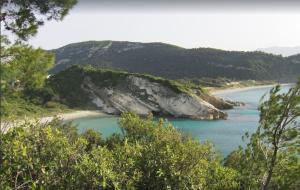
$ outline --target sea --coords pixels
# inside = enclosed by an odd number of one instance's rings
[[[258,107],[262,97],[269,92],[272,87],[268,86],[267,87],[249,88],[237,90],[230,90],[217,93],[216,95],[222,98],[234,101],[240,101],[245,103],[245,106],[238,107],[228,110],[223,110],[228,113],[228,120],[219,120],[209,121],[186,119],[177,119],[167,118],[166,120],[182,133],[192,136],[195,140],[199,140],[200,142],[209,141],[213,143],[216,149],[221,155],[225,156],[236,149],[240,146],[244,147],[248,142],[247,138],[243,138],[246,132],[250,134],[256,131],[256,130],[259,125],[259,114]],[[105,139],[114,133],[121,133],[118,121],[120,117],[112,116],[107,117],[88,117],[75,119],[72,121],[77,127],[79,132],[83,132],[88,129],[92,128],[100,132]],[[282,92],[286,92],[292,85],[286,85],[282,87]],[[264,99],[269,98],[266,95]]]

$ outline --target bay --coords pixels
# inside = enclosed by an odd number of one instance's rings
[[[187,119],[169,119],[167,120],[175,126],[180,132],[193,136],[197,140],[202,141],[209,141],[213,142],[217,150],[224,156],[226,156],[240,145],[245,146],[247,142],[242,140],[242,136],[247,132],[251,134],[257,129],[259,118],[258,105],[261,97],[269,91],[272,87],[261,87],[251,89],[235,91],[229,91],[217,94],[217,96],[235,101],[241,101],[245,103],[245,106],[235,108],[230,110],[225,110],[228,114],[228,120],[207,121],[203,121]],[[100,118],[96,117],[88,117],[84,118],[79,118],[72,121],[77,127],[79,132],[83,132],[88,129],[91,128],[101,132],[104,137],[107,137],[114,133],[121,133],[118,123],[118,117],[104,117]],[[282,87],[282,91],[285,92],[291,87],[288,85]]]

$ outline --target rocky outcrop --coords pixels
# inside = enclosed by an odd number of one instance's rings
[[[214,106],[215,107],[222,110],[230,109],[234,109],[232,108],[242,106],[246,105],[242,102],[228,100],[221,98],[208,94],[197,91],[196,94],[204,100],[208,102]]]
[[[152,113],[156,115],[167,116],[182,118],[205,119],[211,120],[218,119],[226,119],[227,114],[221,111],[208,102],[193,94],[175,92],[171,89],[159,83],[153,82],[145,78],[129,75],[122,81],[120,81],[115,87],[99,87],[88,75],[84,79],[81,88],[88,94],[92,102],[96,108],[110,114],[119,114],[123,112],[134,112],[140,115],[145,115]]]
[[[227,118],[227,114],[220,109],[229,109],[233,107],[234,103],[220,99],[199,90],[198,92],[178,82],[155,77],[149,75],[133,74],[124,72],[98,69],[91,67],[82,67],[74,66],[65,70],[50,77],[48,81],[51,87],[59,97],[61,102],[73,108],[86,109],[94,109],[104,111],[105,113],[118,115],[124,112],[134,112],[140,115],[146,115],[150,113],[160,116],[183,118],[202,119],[211,120]]]

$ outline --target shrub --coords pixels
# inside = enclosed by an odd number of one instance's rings
[[[124,135],[115,135],[106,140],[101,140],[101,134],[93,130],[89,130],[82,134],[78,134],[76,128],[69,123],[64,123],[56,119],[50,123],[42,124],[37,122],[31,123],[27,122],[21,126],[12,128],[6,134],[0,133],[0,189],[128,189],[192,189],[215,190],[234,189],[239,185],[235,182],[236,174],[234,170],[222,166],[211,144],[207,143],[201,144],[188,137],[182,135],[173,127],[162,120],[158,122],[151,117],[143,119],[133,114],[123,114],[120,122]]]

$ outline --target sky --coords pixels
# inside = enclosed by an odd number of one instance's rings
[[[261,2],[254,0],[250,3],[239,3],[244,0],[229,0],[227,4],[221,3],[226,1],[217,0],[205,1],[187,0],[183,1],[177,0],[160,0],[152,0],[150,4],[143,0],[102,0],[96,1],[80,0],[79,2],[62,21],[58,22],[52,21],[48,22],[40,28],[38,34],[28,41],[35,47],[41,47],[45,49],[54,49],[72,43],[91,40],[109,40],[143,42],[162,42],[176,45],[187,48],[208,47],[229,50],[251,51],[260,48],[275,46],[284,46],[289,47],[300,46],[300,4],[295,1],[279,1],[262,0]]]

